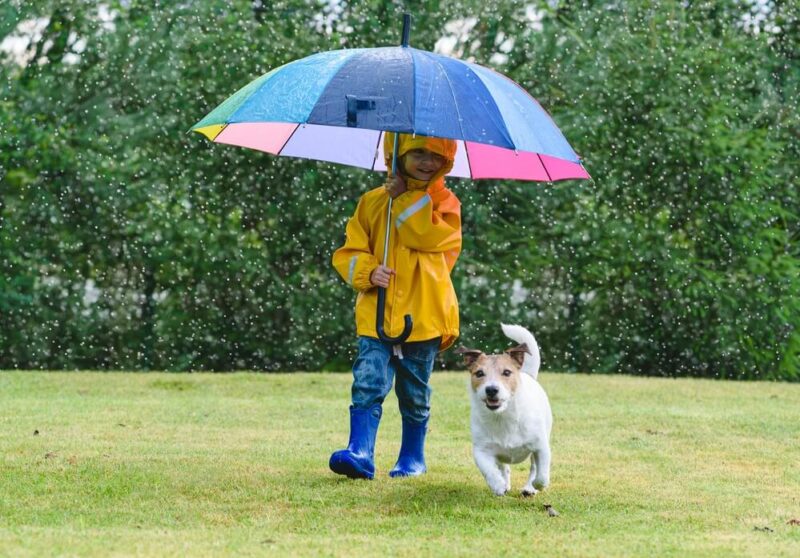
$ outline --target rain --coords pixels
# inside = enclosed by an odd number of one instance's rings
[[[343,243],[345,225],[362,193],[383,183],[381,173],[215,144],[188,129],[238,89],[272,69],[319,51],[399,45],[402,12],[415,3],[290,0],[274,2],[30,2],[11,0],[0,15],[0,369],[219,371],[347,371],[355,354],[352,291],[331,268],[331,253]],[[800,111],[800,9],[796,2],[775,0],[474,2],[462,0],[414,17],[410,45],[494,68],[522,85],[549,113],[581,158],[593,180],[549,183],[448,178],[447,185],[461,199],[464,245],[452,276],[459,300],[462,343],[501,348],[505,342],[498,322],[529,324],[543,348],[543,367],[552,371],[771,380],[800,380]],[[437,368],[453,369],[459,361],[452,351],[439,354]]]

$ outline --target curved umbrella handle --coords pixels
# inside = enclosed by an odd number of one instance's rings
[[[383,287],[378,287],[378,293],[376,313],[376,332],[380,340],[384,342],[396,345],[404,342],[410,335],[413,325],[412,317],[407,313],[404,317],[404,329],[398,337],[391,337],[386,334],[383,327],[385,310],[385,303],[386,289]],[[384,249],[383,266],[387,265],[388,259],[389,243],[389,239],[391,227],[391,216],[393,200],[390,196],[388,204],[386,220],[387,224],[384,242]],[[396,176],[397,168],[397,155],[399,134],[395,133],[392,157],[392,176]]]
[[[378,293],[376,317],[376,331],[380,340],[387,343],[398,344],[402,343],[409,337],[413,327],[413,322],[411,317],[408,313],[404,317],[404,328],[401,334],[396,337],[391,337],[385,334],[383,326],[384,319],[385,301],[386,289],[382,287],[378,287]]]

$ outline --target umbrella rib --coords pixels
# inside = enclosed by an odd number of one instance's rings
[[[467,161],[469,176],[470,179],[474,178],[473,177],[473,172],[471,166],[471,160],[469,155],[469,151],[466,140],[463,140],[465,154]]]
[[[414,135],[416,135],[416,108],[417,104],[416,93],[416,66],[414,57],[413,52],[409,52],[409,57],[411,61],[411,85],[412,89],[411,93],[411,107],[412,129]]]
[[[286,140],[276,154],[280,156],[282,152],[285,148],[288,143],[293,137],[302,124],[298,123],[295,128]]]
[[[466,142],[466,140],[463,128],[461,115],[460,112],[452,84],[448,75],[444,68],[438,60],[434,56],[429,56],[440,69],[444,75],[446,80],[454,102],[454,106],[456,110],[458,119],[458,123],[461,134],[461,139]]]
[[[376,161],[377,161],[378,150],[380,146],[380,141],[383,133],[384,132],[380,131],[378,133],[377,140],[374,152],[372,165],[371,170],[375,170]]]
[[[543,169],[545,172],[548,178],[548,182],[553,182],[552,178],[540,154],[537,152],[536,154],[542,165]]]
[[[216,142],[216,139],[229,125],[228,121],[223,124],[223,126],[219,131],[214,137],[213,142]]]

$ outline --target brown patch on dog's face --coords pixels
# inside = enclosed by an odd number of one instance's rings
[[[486,355],[482,353],[468,365],[471,376],[471,383],[473,391],[478,391],[482,385],[500,384],[504,386],[510,394],[515,393],[519,380],[519,364],[510,354],[490,355]]]
[[[512,395],[515,393],[519,382],[520,372],[519,368],[520,364],[508,354],[496,355],[494,365],[494,369],[498,380],[503,383]]]
[[[481,353],[467,365],[470,372],[470,379],[473,391],[477,391],[481,384],[485,381],[487,376],[485,370],[487,368],[486,364],[488,357],[482,353]]]

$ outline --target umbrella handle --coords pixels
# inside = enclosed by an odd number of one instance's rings
[[[377,300],[376,323],[376,331],[378,336],[381,341],[392,344],[398,344],[402,343],[410,336],[413,326],[413,322],[411,317],[408,313],[404,317],[404,328],[401,334],[396,337],[389,336],[385,333],[383,325],[384,319],[385,303],[386,289],[383,287],[378,287]]]
[[[385,310],[385,303],[386,289],[383,287],[378,287],[378,293],[376,313],[376,332],[380,340],[387,343],[395,344],[399,344],[405,341],[410,335],[413,325],[412,317],[407,313],[404,317],[404,328],[401,334],[397,337],[391,337],[386,334],[383,327]],[[387,265],[388,260],[389,242],[389,238],[391,227],[391,215],[393,199],[390,197],[387,209],[386,224],[386,233],[384,241],[384,249],[383,266]],[[396,175],[398,138],[399,134],[396,132],[394,140],[394,145],[392,161],[392,176]]]

